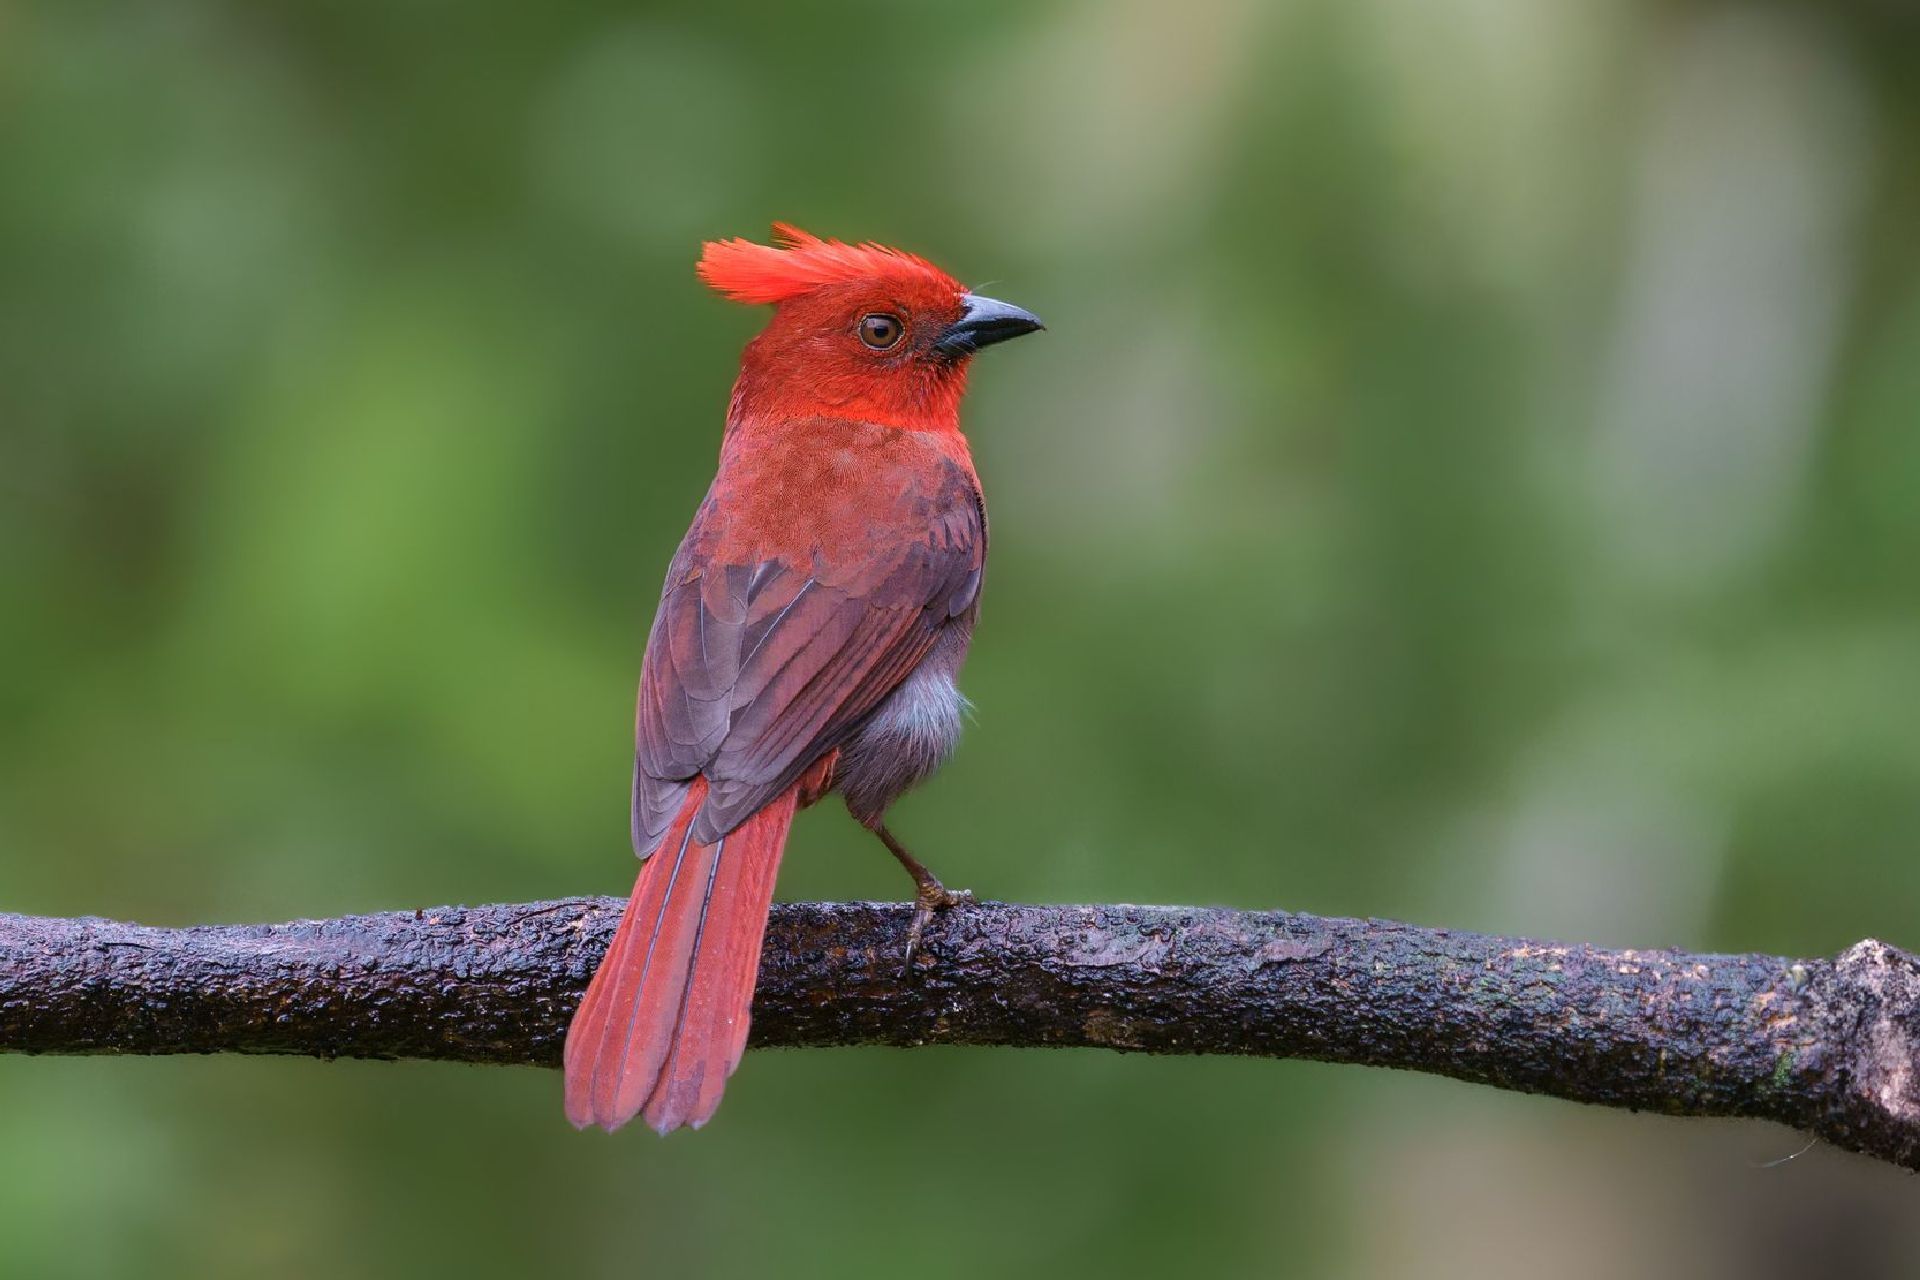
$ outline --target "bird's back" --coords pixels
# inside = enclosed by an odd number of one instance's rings
[[[635,845],[643,854],[657,847],[694,776],[704,777],[709,791],[695,838],[723,835],[851,735],[937,648],[951,669],[963,655],[983,573],[986,544],[984,506],[964,441],[957,433],[914,432],[837,419],[809,418],[773,424],[743,424],[729,433],[718,474],[670,568],[643,665],[639,703],[634,804]]]

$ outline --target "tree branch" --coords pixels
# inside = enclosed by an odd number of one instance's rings
[[[1794,1125],[1838,1145],[1920,1171],[1920,959],[1873,940],[1829,961],[1560,945],[1383,922],[1195,908],[979,904],[947,912],[933,924],[911,974],[901,973],[906,906],[826,903],[775,907],[755,1001],[753,1043],[763,1046],[896,1045],[1096,1046],[1126,1051],[1295,1057],[1412,1069],[1591,1103],[1676,1114],[1759,1117]],[[265,1053],[556,1065],[570,1014],[619,917],[619,899],[575,899],[274,924],[173,929],[0,914],[0,1051],[34,1053]]]

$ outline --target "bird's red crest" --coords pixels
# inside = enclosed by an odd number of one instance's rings
[[[871,243],[850,244],[835,240],[824,240],[785,223],[773,224],[773,247],[739,239],[706,242],[697,270],[701,279],[717,292],[735,301],[750,304],[778,304],[826,286],[863,283],[890,283],[919,288],[932,287],[958,295],[965,292],[964,286],[926,260],[900,250]]]

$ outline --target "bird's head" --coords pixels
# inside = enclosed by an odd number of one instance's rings
[[[730,419],[734,424],[758,418],[837,417],[917,430],[955,430],[971,357],[979,349],[1044,327],[1035,316],[1017,307],[975,294],[926,260],[893,248],[820,239],[789,225],[774,224],[772,247],[737,239],[707,243],[697,270],[702,279],[723,296],[747,304],[774,304],[776,311],[765,329],[745,348]]]

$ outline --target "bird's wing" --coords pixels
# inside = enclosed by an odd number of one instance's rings
[[[644,856],[659,844],[696,773],[706,776],[709,791],[693,837],[707,842],[732,829],[792,784],[809,765],[841,742],[925,658],[945,624],[970,609],[978,595],[985,554],[984,516],[973,480],[960,466],[948,464],[927,475],[904,478],[896,495],[867,515],[871,533],[857,554],[833,564],[817,552],[796,552],[748,563],[730,563],[718,552],[729,513],[715,494],[704,504],[673,563],[649,639],[638,698],[633,820],[636,849]]]

